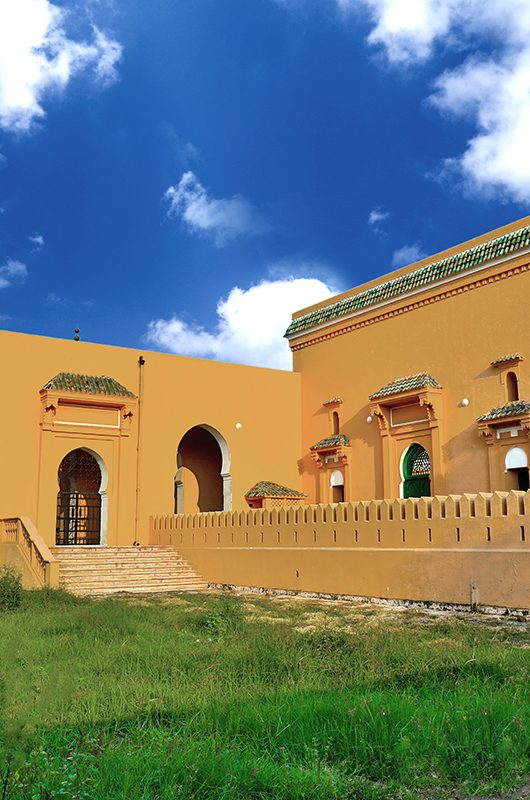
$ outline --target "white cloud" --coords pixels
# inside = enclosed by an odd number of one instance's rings
[[[45,242],[44,237],[40,233],[36,233],[27,237],[31,243],[35,245],[34,252],[38,252],[44,246]]]
[[[459,176],[468,188],[481,192],[495,192],[520,202],[530,200],[530,161],[527,144],[530,140],[530,3],[526,0],[381,0],[335,0],[343,10],[366,7],[371,15],[374,23],[367,41],[383,49],[390,63],[396,66],[421,63],[432,57],[440,47],[453,52],[461,62],[438,77],[430,102],[442,112],[471,120],[476,128],[463,153],[448,157],[445,162],[445,173]]]
[[[159,319],[150,321],[146,337],[151,344],[178,354],[287,370],[291,368],[291,357],[289,347],[283,336],[290,322],[292,312],[332,296],[338,291],[317,278],[290,278],[276,280],[265,280],[245,290],[238,287],[232,288],[227,297],[220,300],[217,305],[218,323],[213,331],[189,324],[175,315],[170,319]]]
[[[368,222],[370,226],[375,226],[379,223],[389,218],[390,214],[389,212],[386,212],[380,209],[373,209],[370,213],[368,218]]]
[[[215,198],[210,195],[192,171],[186,171],[177,184],[169,187],[164,196],[170,202],[169,213],[181,218],[190,231],[212,236],[217,246],[222,246],[227,240],[244,235],[257,235],[267,230],[268,226],[264,218],[251,202],[239,195],[228,198]]]
[[[0,266],[0,290],[8,287],[15,283],[19,283],[24,282],[27,276],[27,268],[23,263],[17,260],[8,259],[4,264]]]
[[[48,91],[64,89],[74,75],[88,68],[92,68],[96,82],[105,85],[117,79],[116,65],[121,55],[121,46],[94,26],[90,40],[77,42],[69,37],[66,30],[68,13],[48,0],[0,0],[0,126],[7,130],[19,132],[28,131],[34,122],[44,116],[43,100]]]
[[[412,264],[425,258],[427,255],[423,250],[420,243],[416,243],[409,245],[405,245],[395,251],[393,254],[391,265],[396,268],[407,265]]]

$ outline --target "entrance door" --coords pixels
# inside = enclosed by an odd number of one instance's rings
[[[92,454],[82,449],[76,449],[67,455],[61,463],[59,470],[59,490],[57,500],[56,545],[100,545],[101,531],[101,470],[96,460]]]
[[[416,443],[411,445],[405,455],[403,463],[403,498],[431,496],[431,484],[430,477],[431,467],[429,455],[425,449],[420,445]]]

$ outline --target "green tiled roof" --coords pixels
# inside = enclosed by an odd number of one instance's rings
[[[245,495],[246,498],[260,498],[269,497],[276,498],[280,497],[303,498],[307,496],[306,494],[289,488],[270,481],[260,481],[253,486]]]
[[[416,374],[397,379],[388,384],[369,396],[371,400],[394,395],[412,390],[430,387],[441,388],[439,383],[431,376],[425,372],[421,372]]]
[[[292,320],[284,336],[289,337],[353,312],[358,311],[421,288],[448,277],[455,276],[471,268],[495,259],[501,256],[530,246],[530,226],[524,227],[461,252],[426,265],[418,269],[402,275]]]
[[[492,421],[508,417],[518,416],[530,413],[530,402],[523,400],[517,400],[500,407],[492,409],[486,414],[479,417],[477,421]]]
[[[323,439],[318,442],[310,447],[311,450],[315,450],[326,449],[336,447],[343,445],[349,445],[350,441],[349,437],[341,434],[335,434],[331,436]]]
[[[90,376],[63,372],[58,374],[53,378],[43,387],[43,391],[50,390],[74,392],[88,394],[95,394],[126,397],[135,397],[135,395],[130,391],[111,377],[103,376]]]
[[[343,403],[343,398],[339,396],[336,396],[324,401],[323,405],[328,405],[339,404]]]
[[[499,358],[491,362],[491,366],[500,366],[505,363],[522,361],[524,358],[521,354],[517,353],[512,353],[514,354],[509,354]]]

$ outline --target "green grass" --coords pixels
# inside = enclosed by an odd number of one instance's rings
[[[92,601],[46,591],[25,593],[19,610],[0,612],[1,800],[73,798],[80,800],[333,800],[417,798],[429,787],[483,793],[514,789],[522,784],[529,771],[528,634],[521,624],[498,624],[363,606],[298,600],[212,596]]]

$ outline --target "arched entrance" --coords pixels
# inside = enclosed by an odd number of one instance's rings
[[[175,513],[188,513],[209,511],[232,510],[232,484],[230,472],[230,453],[225,439],[217,430],[206,424],[201,424],[189,429],[179,443],[177,454],[177,473],[175,479]]]
[[[402,462],[402,498],[431,496],[431,465],[429,456],[425,448],[415,442],[405,451]]]
[[[106,531],[106,492],[107,472],[103,460],[96,454],[86,449],[78,448],[67,454],[63,459],[59,467],[58,475],[59,489],[57,498],[56,545],[103,545]]]

